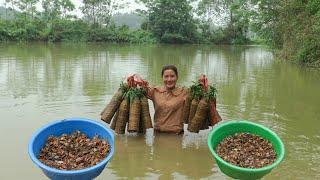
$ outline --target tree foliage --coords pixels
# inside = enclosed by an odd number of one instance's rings
[[[252,25],[254,29],[271,47],[279,49],[282,58],[313,66],[319,66],[320,64],[320,0],[314,0],[305,1],[295,0],[287,1],[277,0],[252,0],[251,2],[257,7],[252,17]]]
[[[95,25],[99,25],[103,24],[108,27],[111,23],[111,19],[114,14],[120,9],[124,8],[126,4],[123,0],[83,0],[84,5],[81,9],[87,20],[91,23]]]
[[[67,12],[69,12],[75,9],[75,5],[69,0],[42,0],[43,16],[45,19],[51,21],[62,17],[66,18]]]
[[[146,13],[148,18],[146,23],[144,24],[145,28],[150,30],[152,32],[163,42],[178,43],[191,42],[195,42],[196,26],[195,21],[192,12],[192,8],[188,0],[143,0],[143,4],[144,3],[148,9]]]
[[[12,4],[20,11],[21,11],[24,18],[27,19],[28,15],[32,15],[31,16],[32,19],[36,11],[36,3],[40,0],[19,0],[17,1],[12,1]],[[10,1],[5,1],[8,2]]]
[[[200,28],[205,35],[211,37],[213,41],[220,43],[241,44],[245,44],[249,42],[247,35],[248,31],[249,31],[250,5],[247,0],[200,0],[197,6],[197,13],[200,18]],[[222,27],[214,29],[213,25],[219,24]]]

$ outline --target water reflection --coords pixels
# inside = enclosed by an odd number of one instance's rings
[[[138,178],[147,177],[149,173],[159,178],[170,179],[177,175],[197,179],[211,176],[214,163],[208,149],[204,146],[197,147],[191,146],[183,147],[183,142],[186,136],[181,135],[181,136],[166,134],[154,134],[149,132],[147,136],[152,138],[151,144],[147,145],[145,136],[117,136],[116,145],[116,150],[117,152],[109,167],[119,177],[126,177],[131,178],[138,177]]]

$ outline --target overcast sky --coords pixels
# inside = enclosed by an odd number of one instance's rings
[[[135,0],[122,0],[127,3],[128,3],[128,7],[123,9],[123,10],[120,11],[123,13],[130,12],[134,11],[134,10],[139,8],[143,8],[143,6],[136,3]],[[72,12],[71,13],[71,14],[76,15],[79,17],[82,17],[83,15],[80,9],[78,8],[81,7],[83,5],[82,0],[71,0],[75,5],[76,9]],[[38,3],[37,5],[37,9],[40,11],[42,10],[41,3]],[[4,4],[5,0],[0,0],[0,6],[4,6]]]

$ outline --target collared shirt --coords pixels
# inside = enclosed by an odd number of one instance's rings
[[[167,90],[163,87],[151,87],[148,92],[148,96],[153,102],[155,111],[154,118],[154,130],[157,131],[164,132],[179,133],[183,132],[183,107],[185,103],[187,92],[186,88],[178,87],[172,90]]]

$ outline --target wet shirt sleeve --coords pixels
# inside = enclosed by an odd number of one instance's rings
[[[153,100],[154,99],[155,87],[150,86],[149,88],[148,86],[147,93],[147,98],[151,100]]]

